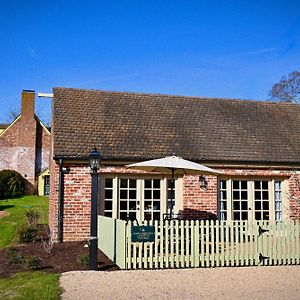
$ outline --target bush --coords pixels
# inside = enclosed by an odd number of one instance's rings
[[[18,264],[22,264],[24,260],[23,256],[15,249],[17,248],[9,247],[11,248],[7,248],[6,252],[6,256],[9,264],[14,264],[12,265]]]
[[[34,256],[30,256],[25,258],[25,264],[26,268],[32,270],[36,270],[40,268],[41,266],[41,261],[38,257]]]
[[[12,170],[3,170],[1,171],[0,172],[0,199],[4,199],[17,197],[23,195],[25,190],[25,181],[23,177],[17,172]]]
[[[37,225],[41,215],[39,211],[35,209],[31,209],[27,211],[26,210],[25,215],[27,223],[29,226],[30,227],[35,227]]]
[[[85,267],[89,265],[89,256],[87,255],[80,255],[78,258],[78,262],[80,266]]]
[[[37,236],[38,230],[36,227],[25,225],[24,225],[20,227],[17,232],[18,238],[21,243],[29,243],[33,242],[37,240]]]

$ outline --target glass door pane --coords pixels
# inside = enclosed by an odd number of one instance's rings
[[[137,219],[137,213],[139,209],[138,207],[137,192],[137,180],[135,179],[120,179],[119,182],[119,218],[125,220],[129,219],[133,220]]]
[[[248,185],[247,181],[237,180],[233,180],[232,183],[232,208],[233,220],[248,220]]]
[[[143,196],[144,204],[144,209],[143,216],[144,220],[159,220],[161,216],[161,195],[162,197],[161,188],[161,180],[159,179],[145,179],[144,182],[144,192],[143,190],[144,198]]]
[[[269,210],[270,208],[269,201],[269,194],[268,181],[254,181],[254,219],[257,220],[269,220],[270,218],[270,214]]]

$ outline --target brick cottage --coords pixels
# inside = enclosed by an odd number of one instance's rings
[[[30,194],[37,193],[44,195],[44,188],[48,181],[49,177],[47,171],[49,168],[50,142],[50,132],[35,114],[35,91],[25,90],[22,92],[21,113],[12,123],[2,127],[0,134],[0,170],[8,169],[18,171],[26,180],[26,192]],[[40,189],[38,191],[38,180],[41,180]]]
[[[61,88],[55,88],[53,102],[52,159],[50,164],[51,184],[49,223],[55,237],[62,241],[83,240],[89,238],[91,179],[88,163],[88,156],[93,148],[97,147],[101,154],[99,205],[99,214],[121,219],[132,218],[139,220],[160,219],[167,210],[170,197],[170,177],[164,174],[146,173],[125,168],[126,164],[175,154],[189,160],[203,164],[222,172],[220,176],[205,176],[205,184],[199,182],[200,176],[176,176],[175,185],[175,203],[174,212],[181,218],[192,219],[249,220],[270,220],[299,219],[300,209],[300,194],[299,190],[300,170],[300,106],[288,103],[276,103],[163,95],[115,92]]]

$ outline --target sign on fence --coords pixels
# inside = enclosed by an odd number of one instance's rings
[[[132,226],[131,237],[131,241],[134,242],[154,242],[155,238],[154,230],[154,226]]]

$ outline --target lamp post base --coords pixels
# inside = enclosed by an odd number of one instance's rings
[[[96,237],[90,237],[89,244],[89,269],[92,270],[97,270],[97,260],[98,242],[98,238]]]

